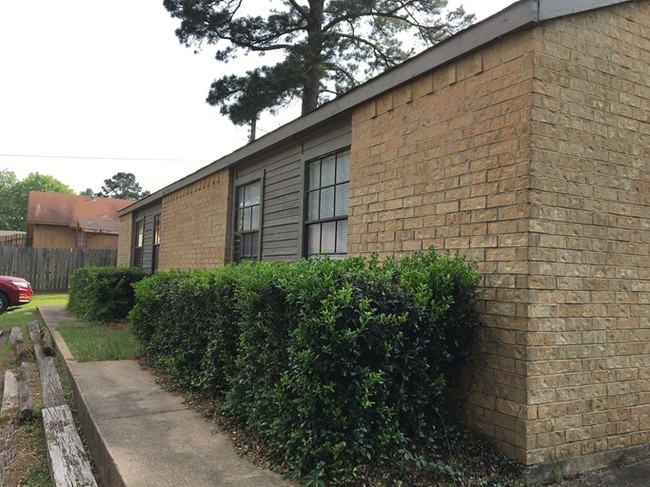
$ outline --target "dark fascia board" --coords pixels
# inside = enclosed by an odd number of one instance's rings
[[[122,216],[149,205],[169,194],[227,167],[235,165],[280,143],[305,131],[310,130],[338,115],[350,113],[352,109],[376,97],[472,52],[502,37],[552,19],[628,2],[636,0],[521,0],[488,18],[469,27],[398,66],[370,80],[341,96],[325,104],[314,111],[285,124],[274,131],[231,153],[180,180],[121,210],[117,215]]]
[[[539,4],[539,20],[540,22],[564,16],[583,12],[629,2],[635,0],[538,0]]]

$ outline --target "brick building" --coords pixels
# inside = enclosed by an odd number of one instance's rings
[[[484,276],[484,327],[476,340],[477,356],[468,383],[467,419],[472,425],[493,437],[502,450],[536,472],[553,466],[567,473],[601,465],[623,454],[650,451],[650,100],[650,0],[521,0],[502,12],[466,30],[400,66],[123,210],[117,262],[164,270],[214,267],[242,259],[297,259],[321,251],[341,255],[400,255],[431,246],[463,253],[477,261]]]

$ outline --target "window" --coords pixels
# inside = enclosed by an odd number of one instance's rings
[[[79,248],[85,248],[86,246],[86,235],[82,228],[78,228],[76,234],[76,247]]]
[[[143,262],[143,254],[144,232],[144,219],[136,221],[135,225],[134,240],[133,266],[142,268]]]
[[[341,151],[307,163],[306,208],[306,254],[309,256],[320,253],[335,256],[344,256],[347,251],[349,188],[349,168],[350,150]]]
[[[153,238],[152,261],[152,272],[158,270],[159,260],[160,234],[160,214],[156,214],[153,218]]]
[[[239,186],[236,191],[235,227],[234,238],[234,259],[236,263],[243,260],[256,260],[259,258],[260,238],[260,219],[261,197],[261,181],[258,180],[245,185]]]

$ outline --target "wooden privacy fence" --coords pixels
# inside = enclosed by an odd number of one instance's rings
[[[35,292],[67,292],[71,275],[77,268],[90,265],[103,266],[115,266],[117,261],[117,250],[81,249],[42,249],[11,247],[0,247],[0,275],[12,275],[22,277],[30,281],[32,288]]]
[[[30,237],[24,232],[14,234],[6,235],[0,235],[0,246],[4,246],[25,247],[29,246]]]

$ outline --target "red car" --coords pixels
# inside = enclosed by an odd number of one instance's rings
[[[0,276],[0,315],[10,307],[22,305],[30,302],[32,295],[32,291],[30,283],[26,280],[22,278],[13,276]]]

